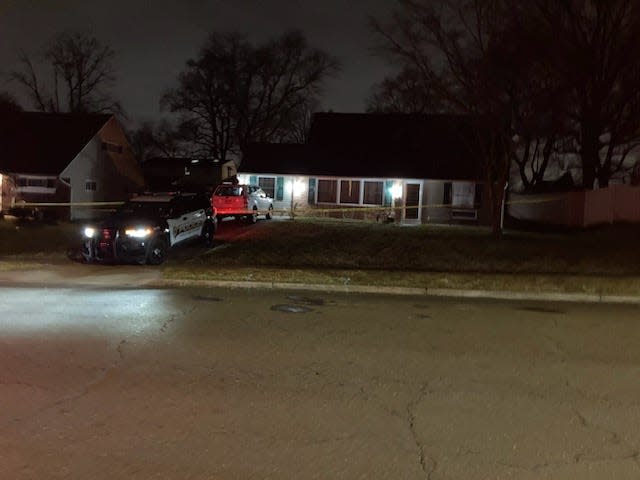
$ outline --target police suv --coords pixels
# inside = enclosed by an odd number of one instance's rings
[[[82,252],[84,260],[88,262],[132,262],[156,265],[164,261],[169,249],[177,244],[190,239],[201,239],[207,245],[211,246],[217,223],[217,219],[206,196],[198,194],[172,193],[152,193],[137,196],[126,202],[111,216],[99,224],[86,226],[83,231],[84,237]]]

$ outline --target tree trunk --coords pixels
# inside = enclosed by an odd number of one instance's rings
[[[495,238],[501,238],[502,232],[503,210],[506,192],[505,188],[507,182],[503,179],[493,182],[490,187],[490,193],[491,221],[492,233]]]
[[[582,183],[584,188],[588,190],[592,190],[597,176],[600,159],[599,153],[600,145],[598,129],[587,123],[581,127],[582,140],[581,151],[581,156],[583,175],[583,179]]]

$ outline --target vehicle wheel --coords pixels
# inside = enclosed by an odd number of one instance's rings
[[[146,263],[152,265],[158,265],[164,262],[166,258],[168,247],[166,240],[163,238],[159,237],[152,240],[147,250]]]
[[[215,220],[208,221],[203,225],[202,234],[202,239],[206,247],[211,247],[213,244],[216,228],[217,221]]]
[[[272,219],[273,215],[273,207],[274,206],[270,205],[266,214],[266,219],[268,220]]]
[[[258,212],[257,207],[254,206],[253,209],[253,214],[249,216],[248,215],[248,219],[249,223],[254,224],[257,222],[258,216]]]

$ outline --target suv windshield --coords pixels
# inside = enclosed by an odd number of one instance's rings
[[[241,196],[244,190],[241,186],[221,186],[216,189],[215,194],[217,196]]]

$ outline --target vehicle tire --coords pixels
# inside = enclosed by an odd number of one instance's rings
[[[159,265],[165,261],[168,249],[167,240],[161,237],[155,237],[150,243],[147,250],[146,259],[146,263],[150,265]]]
[[[204,245],[208,248],[212,246],[214,242],[214,238],[216,230],[217,222],[215,219],[206,221],[204,225],[203,224],[202,234],[201,234]]]
[[[248,219],[249,223],[254,224],[257,222],[258,216],[258,212],[257,207],[254,206],[253,209],[253,214],[248,216]]]
[[[272,219],[273,215],[273,207],[274,206],[270,205],[266,214],[265,217],[268,220]]]

